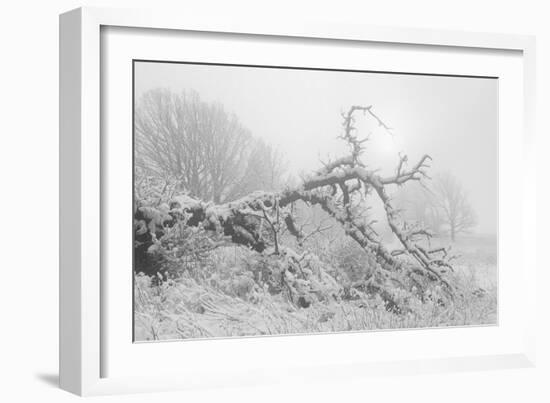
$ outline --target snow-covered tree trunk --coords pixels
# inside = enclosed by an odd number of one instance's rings
[[[365,280],[363,286],[372,292],[388,296],[391,291],[398,288],[421,294],[432,285],[439,285],[447,296],[452,297],[454,291],[446,276],[447,270],[452,270],[446,250],[442,248],[430,249],[425,242],[431,235],[428,229],[409,225],[402,221],[387,192],[388,186],[401,186],[411,181],[418,181],[427,177],[426,172],[430,158],[427,154],[408,169],[406,156],[400,156],[395,174],[382,177],[377,170],[367,169],[360,159],[367,139],[358,139],[354,128],[355,113],[362,112],[373,117],[381,127],[388,128],[372,111],[371,107],[353,106],[344,117],[344,132],[341,137],[350,148],[350,154],[331,162],[326,163],[322,169],[305,178],[300,185],[277,192],[257,191],[230,203],[217,204],[194,199],[185,195],[176,196],[172,199],[168,210],[163,213],[142,207],[138,212],[145,228],[151,229],[151,222],[155,222],[158,230],[180,223],[193,227],[199,227],[211,233],[214,238],[227,240],[247,247],[259,253],[265,253],[270,250],[277,254],[279,250],[276,225],[285,225],[289,232],[298,238],[302,236],[297,229],[291,207],[293,203],[301,201],[308,205],[318,205],[342,227],[347,235],[357,242],[366,253],[375,259],[377,266],[371,278]],[[388,226],[402,246],[396,250],[390,250],[385,246],[363,211],[365,207],[365,201],[371,197],[379,198],[384,208]]]

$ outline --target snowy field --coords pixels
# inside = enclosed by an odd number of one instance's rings
[[[134,199],[133,212],[134,256],[134,341],[254,336],[456,326],[491,325],[497,323],[497,243],[495,237],[474,234],[497,234],[498,81],[491,78],[393,74],[292,68],[136,61],[134,65]]]
[[[454,266],[455,272],[453,276],[466,293],[447,306],[439,306],[436,301],[423,302],[411,300],[407,303],[410,308],[407,312],[389,312],[382,300],[358,293],[355,299],[334,298],[318,301],[306,308],[296,307],[283,294],[272,295],[266,290],[257,287],[247,269],[234,264],[242,251],[234,246],[218,252],[217,271],[206,277],[189,274],[178,280],[165,282],[160,285],[152,285],[149,277],[137,275],[135,285],[135,340],[140,341],[182,339],[213,337],[232,337],[389,329],[450,326],[487,325],[497,324],[497,269],[496,238],[488,237],[464,237],[457,240],[451,249],[457,256]]]

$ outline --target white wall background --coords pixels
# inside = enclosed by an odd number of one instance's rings
[[[483,31],[537,34],[539,171],[539,250],[541,262],[548,237],[543,229],[548,223],[549,192],[543,179],[548,167],[544,162],[550,143],[548,122],[545,118],[550,105],[550,26],[545,1],[526,0],[513,2],[470,0],[445,1],[429,0],[406,1],[334,0],[330,2],[289,0],[265,1],[232,0],[178,1],[129,1],[13,0],[2,4],[0,11],[0,178],[1,268],[0,303],[0,400],[7,402],[27,401],[56,402],[75,401],[75,397],[57,389],[58,285],[58,43],[58,14],[81,5],[124,7],[179,6],[184,12],[227,16],[236,13],[253,16],[268,13],[274,19],[283,19],[289,14],[311,18],[381,25],[460,29]],[[334,384],[315,384],[289,388],[279,386],[238,389],[95,398],[100,401],[154,402],[158,401],[321,402],[345,401],[462,402],[506,401],[550,402],[549,303],[544,294],[549,280],[548,270],[540,274],[539,311],[540,323],[538,355],[540,364],[534,369],[388,378],[380,377]]]

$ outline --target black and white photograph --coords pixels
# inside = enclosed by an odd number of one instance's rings
[[[133,60],[133,333],[135,342],[450,327],[498,325],[498,78],[490,77],[433,75],[291,67],[231,65],[149,60]]]
[[[550,142],[550,27],[546,2],[399,0],[390,1],[228,0],[27,0],[2,3],[2,183],[2,338],[0,344],[3,403],[72,403],[89,397],[93,403],[323,403],[358,402],[407,403],[550,403],[550,351],[549,288],[550,196],[548,157]]]

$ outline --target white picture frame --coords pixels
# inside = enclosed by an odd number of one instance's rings
[[[276,381],[324,380],[373,374],[398,374],[533,366],[535,361],[535,300],[537,264],[535,260],[535,145],[534,121],[535,81],[535,40],[531,36],[374,27],[321,22],[248,20],[246,16],[218,21],[160,11],[81,8],[61,15],[60,20],[60,384],[62,388],[80,395],[90,395],[251,384]],[[479,54],[494,51],[513,51],[520,58],[522,95],[520,101],[522,126],[514,139],[522,147],[517,169],[521,184],[517,201],[521,208],[521,219],[517,220],[521,233],[521,273],[523,287],[515,292],[521,293],[523,322],[514,324],[514,332],[522,337],[497,351],[484,350],[483,343],[463,354],[458,350],[445,354],[444,350],[417,358],[399,353],[385,360],[368,360],[363,357],[345,361],[333,357],[312,359],[314,351],[306,351],[302,359],[285,365],[276,362],[266,363],[261,372],[251,367],[246,359],[233,371],[232,365],[222,365],[214,372],[215,357],[208,357],[205,363],[199,363],[200,357],[190,357],[186,364],[178,364],[163,374],[131,374],[122,367],[112,376],[105,363],[114,351],[122,351],[125,347],[112,343],[105,328],[111,305],[106,303],[106,291],[101,287],[106,277],[103,271],[106,247],[102,235],[102,209],[109,200],[105,195],[106,183],[105,147],[110,143],[100,136],[104,130],[102,96],[109,84],[102,81],[102,31],[106,26],[186,32],[253,36],[259,40],[263,38],[287,38],[298,40],[336,40],[340,43],[374,43],[437,49],[464,49]],[[309,337],[315,337],[316,343],[359,343],[367,338],[419,341],[425,337],[422,330],[408,332],[355,333],[350,335],[292,336],[292,348],[307,348]],[[217,341],[214,350],[221,354],[228,349],[247,349],[257,356],[267,347],[276,349],[286,338],[243,339],[238,342]],[[163,350],[160,355],[181,349],[177,343],[147,344],[144,357]],[[467,329],[457,329],[454,335],[439,333],[433,337],[441,342],[468,339]],[[484,334],[486,338],[506,336],[496,331]],[[201,341],[192,348],[204,351],[206,341]],[[118,361],[128,359],[127,355],[118,357]],[[508,160],[501,158],[501,163],[510,164]]]

